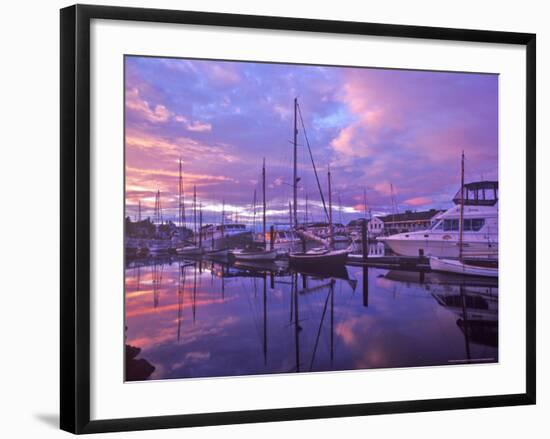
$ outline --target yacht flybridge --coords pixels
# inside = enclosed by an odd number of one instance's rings
[[[379,237],[378,240],[384,241],[396,254],[404,256],[416,256],[421,255],[442,258],[498,258],[498,181],[480,181],[464,184],[463,207],[461,214],[461,203],[462,193],[460,189],[453,199],[455,205],[438,216],[430,229],[398,234],[386,237]],[[463,221],[462,240],[460,234],[460,220],[462,214]]]

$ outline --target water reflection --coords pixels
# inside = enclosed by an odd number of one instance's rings
[[[208,261],[166,259],[134,264],[126,269],[126,308],[127,344],[141,348],[137,360],[145,358],[154,368],[148,379],[221,376],[437,365],[464,363],[491,362],[498,360],[498,285],[492,280],[447,276],[440,274],[399,271],[350,266],[338,273],[293,273],[278,261],[269,265],[237,264],[231,265]]]

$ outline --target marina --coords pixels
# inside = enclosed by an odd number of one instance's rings
[[[376,242],[383,244],[383,249],[372,264],[379,266],[387,266],[436,270],[468,275],[498,277],[498,183],[493,181],[464,183],[464,152],[461,161],[461,186],[453,200],[455,206],[443,211],[432,209],[420,216],[408,212],[396,221],[396,213],[383,217],[367,218],[366,195],[364,190],[365,217],[351,222],[337,231],[333,219],[333,210],[330,166],[327,175],[327,202],[321,185],[297,97],[294,101],[293,177],[292,199],[289,203],[289,222],[287,230],[275,230],[274,225],[267,226],[266,162],[264,157],[261,172],[262,213],[261,233],[256,233],[256,191],[254,191],[252,230],[245,224],[227,221],[224,202],[222,208],[220,224],[203,225],[202,203],[197,202],[197,186],[193,186],[192,227],[187,227],[183,186],[182,160],[179,161],[177,226],[172,222],[164,223],[161,202],[160,189],[155,196],[154,220],[141,221],[141,201],[135,224],[127,216],[125,250],[127,258],[149,255],[177,254],[184,256],[198,256],[206,253],[212,258],[232,259],[250,261],[273,261],[282,257],[295,269],[314,266],[317,270],[328,269],[348,263],[369,264],[368,243]],[[305,137],[322,206],[327,222],[314,224],[307,222],[308,200],[307,195],[305,221],[298,220],[298,187],[300,179],[298,175],[298,119]],[[389,222],[388,233],[383,232],[385,222]],[[407,232],[399,232],[399,227],[409,227]],[[391,185],[392,204],[394,199],[393,185]],[[416,215],[416,221],[409,220]]]
[[[410,122],[408,111],[393,121],[382,100],[367,112],[364,98],[378,88],[355,84],[361,92],[350,99],[357,77],[382,77],[389,82],[388,94],[408,83],[411,91],[426,85],[420,76],[439,80],[440,73],[358,70],[344,88],[326,94],[308,88],[307,81],[289,88],[274,107],[271,94],[265,101],[250,97],[263,95],[252,80],[246,115],[232,100],[241,98],[238,90],[205,99],[203,106],[194,107],[192,119],[153,104],[159,95],[144,87],[151,101],[139,96],[139,81],[130,91],[129,113],[135,118],[127,137],[127,179],[124,230],[127,381],[188,378],[498,362],[498,317],[499,193],[497,157],[493,143],[462,144],[464,136],[434,137],[442,110],[447,123],[460,122],[443,98],[440,109],[425,110],[436,123],[416,139],[421,122]],[[318,79],[321,90],[332,89],[325,70],[311,67],[172,60],[167,64],[155,59],[127,58],[135,74],[144,66],[165,71],[168,65],[177,65],[181,73],[193,65],[192,77],[211,62],[217,75],[229,65],[253,79],[263,70],[267,81],[276,69],[291,79],[302,69]],[[452,87],[464,87],[474,101],[479,97],[477,81],[494,86],[494,78],[469,76],[456,83],[454,77],[440,77],[450,83],[430,98],[435,102]],[[229,75],[218,85],[222,91],[236,78]],[[460,114],[469,114],[480,106],[476,102]],[[172,81],[163,85],[169,97],[174,86]],[[458,106],[465,105],[461,91],[456,97]],[[351,71],[334,69],[344,78]],[[232,129],[236,120],[242,124],[239,130]],[[216,81],[206,73],[201,80]],[[490,104],[497,92],[491,87]],[[494,139],[486,134],[480,140]]]

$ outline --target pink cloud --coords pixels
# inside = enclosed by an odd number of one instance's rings
[[[419,197],[411,198],[409,199],[404,201],[404,203],[410,206],[420,206],[429,205],[433,202],[432,198],[428,197],[424,197]]]
[[[211,131],[212,127],[211,124],[207,123],[197,122],[199,121],[194,121],[186,127],[189,131],[200,132]]]
[[[152,109],[149,102],[141,98],[138,88],[132,88],[126,92],[126,106],[127,110],[133,111],[139,114],[143,118],[150,122],[156,123],[159,122],[167,122],[173,114],[163,105],[158,104]]]
[[[205,64],[205,69],[208,75],[213,79],[224,84],[233,84],[238,83],[241,79],[237,69],[228,64],[216,63],[210,64]]]
[[[190,131],[197,132],[206,132],[211,131],[212,127],[211,123],[205,123],[198,121],[190,121],[185,117],[181,115],[177,115],[174,119],[178,122],[183,124],[186,129]]]
[[[387,181],[383,181],[385,182],[380,182],[375,184],[374,186],[374,190],[376,191],[380,194],[386,196],[390,196],[391,194],[391,183]]]
[[[359,127],[355,124],[352,124],[342,129],[341,129],[337,137],[332,140],[331,145],[335,151],[336,151],[347,156],[362,156],[366,155],[366,149],[363,144],[359,145],[360,142],[354,137]]]
[[[186,117],[180,114],[176,114],[168,109],[164,104],[157,104],[153,108],[147,100],[141,98],[139,88],[135,87],[130,89],[126,93],[126,109],[137,114],[139,118],[154,123],[163,123],[172,120],[183,124],[188,131],[197,132],[204,132],[211,131],[212,127],[212,124],[194,120],[190,120]]]

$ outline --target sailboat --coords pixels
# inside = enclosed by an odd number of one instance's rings
[[[198,255],[202,254],[203,250],[201,244],[197,245],[197,209],[196,190],[196,186],[194,186],[193,203],[194,232],[194,240],[193,244],[189,244],[181,246],[176,248],[176,253],[179,255],[184,255],[191,256]],[[182,195],[182,188],[181,159],[180,162],[180,183],[179,187],[180,193],[179,199],[181,205]],[[183,222],[182,215],[182,209],[180,206],[180,224],[184,223]],[[202,236],[202,232],[199,226],[199,241]],[[200,213],[202,219],[202,210]]]
[[[345,266],[350,249],[338,250],[334,250],[334,228],[332,218],[332,203],[331,174],[329,168],[328,175],[328,185],[329,207],[328,215],[329,219],[329,236],[328,240],[320,238],[308,232],[306,228],[302,229],[298,227],[297,204],[297,186],[299,179],[297,173],[297,135],[298,133],[297,124],[298,102],[296,97],[294,100],[294,136],[293,140],[294,152],[293,185],[293,223],[295,231],[304,241],[309,238],[319,242],[324,246],[306,250],[304,245],[303,252],[289,252],[289,258],[291,267],[298,268],[314,269],[317,271],[336,266]],[[304,132],[306,142],[309,150],[313,168],[316,177],[319,190],[324,207],[325,205],[324,198],[318,178],[316,168],[314,163],[302,118],[300,112],[300,118]]]
[[[459,230],[459,255],[458,259],[450,259],[430,256],[430,268],[434,271],[447,272],[473,276],[494,277],[498,277],[498,259],[482,258],[464,258],[464,245],[463,240],[464,218],[464,153],[463,151],[461,163],[461,184],[460,207]]]
[[[215,236],[215,230],[212,226],[210,229],[211,236],[210,245],[210,250],[205,252],[205,257],[210,259],[219,260],[226,260],[230,254],[230,250],[227,246],[225,242],[225,200],[223,200],[222,203],[221,221],[220,225],[216,227],[220,234],[220,238],[218,241],[218,245],[216,245]],[[208,231],[209,227],[206,227],[205,233],[208,234],[209,230]]]
[[[274,261],[277,257],[277,251],[273,249],[267,250],[266,233],[266,195],[265,172],[265,160],[264,158],[262,169],[262,182],[263,204],[263,249],[239,249],[231,251],[230,253],[236,260],[255,261]]]

